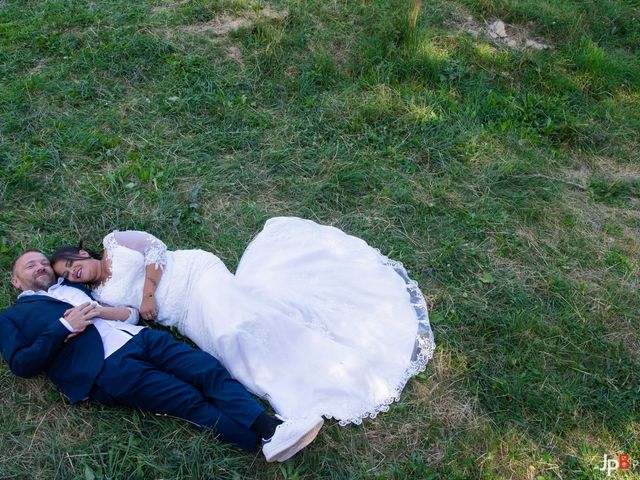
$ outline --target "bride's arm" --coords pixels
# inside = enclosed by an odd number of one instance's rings
[[[107,320],[116,320],[136,325],[138,322],[138,310],[131,307],[114,307],[94,302],[95,305],[98,312],[98,317]],[[71,313],[73,309],[69,309],[64,314],[64,318]]]
[[[150,264],[146,266],[146,271],[145,282],[143,288],[143,297],[140,309],[140,315],[147,320],[154,320],[157,316],[157,305],[155,299],[155,292],[160,281],[163,271],[161,268],[157,268],[157,265]]]
[[[155,299],[155,292],[162,276],[164,264],[166,266],[166,254],[167,248],[165,244],[157,238],[152,235],[145,232],[135,231],[125,231],[123,232],[113,232],[113,240],[118,244],[137,251],[143,254],[145,259],[146,271],[145,280],[143,288],[143,298],[140,307],[140,315],[147,320],[154,320],[157,316],[157,305]]]
[[[102,306],[98,306],[99,317],[106,320],[112,320],[125,321],[128,323],[137,323],[137,319],[138,313],[136,309],[127,307],[118,307]]]

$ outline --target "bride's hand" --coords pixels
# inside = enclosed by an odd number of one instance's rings
[[[148,320],[155,320],[157,316],[157,307],[155,299],[153,296],[144,296],[140,308],[140,315],[143,319]]]

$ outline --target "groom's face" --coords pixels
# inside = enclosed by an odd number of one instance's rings
[[[38,291],[41,290],[46,290],[55,283],[55,275],[47,258],[41,252],[27,252],[18,258],[15,265],[11,281],[13,285],[23,291],[30,290]]]

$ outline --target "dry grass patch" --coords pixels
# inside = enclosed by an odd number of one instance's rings
[[[235,45],[229,45],[226,49],[226,54],[228,58],[236,62],[241,68],[245,68],[245,64],[243,60],[241,51],[239,47]]]
[[[182,31],[194,34],[211,33],[217,36],[224,36],[234,31],[244,28],[252,26],[253,22],[249,18],[237,17],[233,17],[229,15],[220,15],[208,22],[199,24],[185,25],[178,28]]]
[[[53,385],[43,376],[31,379],[18,379],[7,373],[8,378],[3,378],[3,384],[7,385],[11,384],[14,388],[2,392],[4,401],[14,406],[11,418],[5,418],[3,413],[2,421],[6,436],[2,439],[3,451],[1,455],[3,464],[9,457],[14,465],[20,465],[28,469],[37,464],[42,452],[50,448],[52,435],[63,444],[84,442],[92,435],[93,429],[92,425],[84,420],[78,411],[84,408],[70,406],[59,392],[53,390]],[[78,428],[80,422],[82,427]]]
[[[583,238],[590,238],[595,248],[597,256],[593,260],[599,263],[605,261],[608,252],[613,250],[622,253],[626,259],[624,270],[618,271],[610,266],[604,271],[593,262],[585,262],[571,269],[571,275],[578,280],[590,288],[589,309],[594,314],[606,318],[607,329],[603,334],[613,345],[622,341],[635,358],[640,358],[640,339],[633,318],[620,314],[609,314],[615,310],[620,302],[630,305],[637,301],[640,287],[640,226],[640,211],[625,205],[610,205],[605,203],[592,201],[581,194],[574,192],[565,196],[564,210],[569,212],[577,219],[575,229],[572,235],[577,235]],[[616,286],[617,296],[612,297],[610,292],[612,285]],[[622,175],[629,171],[625,168]]]
[[[623,180],[636,179],[640,178],[640,168],[636,162],[622,163],[610,157],[601,156],[585,159],[581,166],[575,169],[565,169],[564,173],[567,177],[583,184],[587,185],[592,177],[599,175],[605,175],[616,180]]]
[[[280,12],[274,10],[269,7],[265,7],[258,11],[249,10],[244,12],[241,16],[234,16],[226,14],[219,15],[207,22],[181,26],[177,29],[184,32],[196,34],[201,34],[210,33],[217,37],[223,37],[242,28],[248,28],[253,26],[259,21],[264,19],[281,21],[288,17],[288,10]]]
[[[449,440],[466,431],[480,432],[487,428],[488,422],[480,413],[476,399],[463,389],[460,384],[464,378],[461,373],[460,360],[439,347],[436,351],[429,365],[430,375],[422,374],[410,381],[405,389],[399,402],[392,405],[389,412],[380,414],[374,419],[364,419],[362,426],[351,426],[337,430],[337,435],[325,434],[321,436],[323,443],[340,455],[350,455],[345,446],[351,443],[358,446],[358,450],[363,457],[374,455],[377,469],[412,461],[416,456],[425,464],[431,467],[437,467],[446,457],[446,442],[442,438],[443,433]],[[439,434],[433,429],[433,425],[438,425]],[[477,444],[469,447],[475,451]]]
[[[500,436],[499,443],[495,446],[490,447],[481,462],[484,467],[484,463],[489,463],[485,469],[498,473],[497,478],[516,479],[561,478],[561,461],[557,455],[549,455],[548,450],[553,451],[555,446],[549,445],[541,445],[534,441],[525,433],[515,428],[510,428]],[[546,455],[542,456],[542,451],[547,451]]]
[[[438,450],[437,446],[433,440],[425,436],[424,424],[416,422],[388,422],[382,418],[365,421],[364,431],[361,435],[367,447],[382,457],[385,464],[391,464],[403,458],[407,458],[411,452],[421,452],[423,459],[432,460],[428,463],[438,463],[442,458],[442,452]]]
[[[151,8],[151,13],[158,13],[170,11],[178,8],[189,3],[192,0],[181,0],[177,1],[173,1],[162,3],[164,4],[157,5]]]
[[[258,10],[247,10],[238,15],[223,13],[206,22],[182,25],[169,29],[162,29],[161,32],[165,39],[173,43],[182,43],[181,39],[182,33],[198,37],[215,44],[226,44],[225,51],[226,57],[238,64],[243,69],[245,65],[240,47],[229,43],[229,36],[242,29],[250,29],[260,22],[267,21],[284,21],[288,16],[288,10],[277,11],[268,6]],[[167,10],[181,5],[186,2],[179,2],[168,6],[156,7],[162,9],[157,11]]]
[[[566,433],[562,439],[557,439],[557,441],[562,447],[563,453],[567,456],[577,458],[583,468],[589,468],[595,472],[602,464],[604,454],[610,455],[610,457],[624,452],[631,453],[625,443],[632,440],[634,438],[638,438],[638,423],[629,422],[628,427],[627,438],[621,438],[613,434],[605,425],[596,430],[590,432],[586,432],[582,430],[574,430]],[[624,477],[620,475],[621,478],[639,478],[635,475],[628,475]]]
[[[427,382],[410,382],[406,401],[411,403],[418,409],[435,418],[447,431],[454,431],[464,428],[474,428],[483,422],[482,414],[476,397],[472,396],[458,385],[463,379],[464,367],[463,360],[456,358],[448,351],[442,348],[437,348],[430,363],[431,374]]]
[[[28,72],[27,76],[33,76],[39,74],[47,65],[47,63],[42,59],[40,59],[35,66],[31,68]]]

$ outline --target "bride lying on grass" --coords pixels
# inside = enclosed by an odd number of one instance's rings
[[[267,400],[278,413],[286,418],[320,415],[338,420],[341,425],[356,423],[385,411],[399,396],[409,378],[422,371],[433,354],[434,342],[422,293],[400,263],[389,259],[363,241],[336,228],[293,217],[271,218],[244,253],[234,276],[215,254],[200,250],[168,251],[164,243],[148,233],[133,231],[113,232],[104,237],[104,252],[100,255],[75,247],[64,247],[54,252],[51,262],[56,273],[69,281],[90,284],[95,299],[106,304],[139,308],[142,317],[177,329],[201,348],[217,357],[238,381],[255,394]]]

